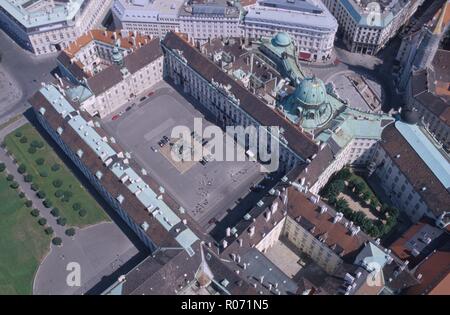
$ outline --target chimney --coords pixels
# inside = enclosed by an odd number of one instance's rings
[[[260,283],[262,284],[264,280],[264,276],[263,274],[260,278]]]
[[[255,231],[255,226],[251,226],[248,230],[249,236],[252,237],[254,235]]]
[[[237,241],[239,242],[239,246],[242,247],[243,245],[243,241],[244,240],[240,239]]]
[[[223,240],[222,243],[224,249],[228,246],[228,242],[225,240]]]
[[[237,264],[238,263],[242,262],[241,261],[241,256],[238,254],[236,257]]]
[[[231,236],[231,229],[232,228],[228,227],[226,229],[226,236],[229,237]]]
[[[247,267],[247,263],[244,263],[243,266],[243,268],[245,271]]]
[[[268,222],[270,220],[271,216],[271,211],[266,211],[265,214],[266,222]]]

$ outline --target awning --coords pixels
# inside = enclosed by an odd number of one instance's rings
[[[301,60],[310,60],[311,58],[311,53],[307,52],[300,52],[299,55],[298,59],[299,58]]]

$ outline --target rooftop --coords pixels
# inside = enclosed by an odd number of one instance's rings
[[[56,28],[61,26],[56,24],[63,22],[70,24],[79,15],[79,11],[83,9],[87,2],[88,1],[82,0],[60,1],[40,0],[0,0],[0,6],[26,28],[36,28],[54,24]]]

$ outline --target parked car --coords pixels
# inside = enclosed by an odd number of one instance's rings
[[[111,117],[113,118],[112,119],[113,121],[119,119],[120,117],[120,115],[115,115]]]
[[[155,95],[154,94],[153,90],[152,92],[149,92],[148,95],[149,96]]]
[[[146,98],[146,96],[144,96],[140,98],[140,100],[141,102],[145,100]]]
[[[160,140],[158,143],[159,146],[162,147],[166,144],[162,143],[164,142]]]
[[[158,150],[152,146],[151,145],[151,150],[156,153],[157,151],[158,153]]]
[[[128,111],[132,109],[132,106],[128,106],[126,109],[126,111]]]

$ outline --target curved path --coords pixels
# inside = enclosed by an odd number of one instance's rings
[[[106,222],[97,224],[89,227],[77,230],[76,235],[72,238],[62,234],[63,245],[59,247],[52,245],[49,253],[43,260],[37,271],[34,281],[33,288],[33,294],[41,295],[58,294],[62,295],[73,294],[84,294],[99,282],[102,278],[111,274],[139,252],[132,244],[122,231],[113,222]],[[66,279],[70,272],[66,269],[69,262],[75,262],[80,265],[81,287],[76,287],[68,286]]]

